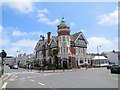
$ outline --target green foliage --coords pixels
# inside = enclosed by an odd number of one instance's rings
[[[58,47],[52,50],[52,56],[54,57],[58,55],[59,49]]]

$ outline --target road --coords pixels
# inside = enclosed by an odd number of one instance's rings
[[[84,69],[72,71],[49,72],[41,72],[33,70],[34,71],[28,71],[25,69],[18,68],[20,69],[16,70],[18,69],[10,69],[7,67],[5,67],[5,73],[7,73],[11,74],[11,77],[5,82],[4,87],[7,88],[49,88],[53,89],[58,88],[118,88],[118,75],[116,74],[110,74],[110,71],[104,68],[95,68],[86,70]]]

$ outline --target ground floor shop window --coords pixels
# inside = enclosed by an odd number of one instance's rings
[[[80,60],[80,63],[83,63],[83,60]]]

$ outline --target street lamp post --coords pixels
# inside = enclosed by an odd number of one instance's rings
[[[16,65],[18,62],[18,58],[20,54],[20,50],[17,51],[18,54],[16,56]]]
[[[99,62],[99,66],[100,68],[100,63],[99,52],[99,47],[101,47],[99,44],[97,47],[98,56]]]

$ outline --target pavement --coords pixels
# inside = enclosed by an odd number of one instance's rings
[[[1,89],[3,85],[7,79],[9,79],[11,74],[9,73],[3,73],[5,74],[1,76],[0,81],[0,87]]]
[[[84,67],[80,68],[78,68],[68,69],[62,70],[64,69],[58,70],[44,70],[44,72],[70,72],[83,70],[85,70],[87,69]],[[86,70],[98,69],[106,69],[106,67],[103,67],[99,68],[89,68]],[[41,71],[39,70],[32,69],[33,72],[43,72],[41,69]],[[30,69],[29,71],[31,71]]]

